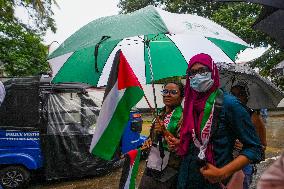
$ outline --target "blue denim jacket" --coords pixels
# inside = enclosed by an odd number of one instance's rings
[[[217,131],[213,135],[212,139],[214,151],[214,157],[217,167],[222,167],[228,163],[233,160],[232,152],[234,148],[235,139],[239,139],[243,146],[240,154],[245,156],[253,163],[258,163],[261,159],[261,149],[262,151],[261,143],[254,127],[251,121],[251,117],[247,112],[245,108],[236,97],[224,92],[224,99],[222,109],[219,116],[219,123]]]

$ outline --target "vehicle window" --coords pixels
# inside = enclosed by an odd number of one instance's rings
[[[48,126],[47,133],[50,134],[89,134],[93,133],[93,131],[100,109],[100,105],[91,97],[87,94],[69,93],[59,93],[55,94],[50,94],[48,101]]]

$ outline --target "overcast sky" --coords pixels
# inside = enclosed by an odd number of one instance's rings
[[[55,34],[50,31],[47,34],[44,39],[46,44],[50,44],[53,41],[57,41],[61,43],[66,39],[73,33],[86,24],[95,19],[106,16],[118,14],[119,8],[117,7],[119,0],[82,0],[78,1],[74,0],[56,0],[60,8],[53,6],[54,14],[55,12],[54,18],[56,22],[57,27],[57,31]]]
[[[119,0],[82,0],[78,1],[70,0],[56,0],[60,8],[53,6],[53,10],[55,14],[53,17],[55,20],[57,27],[57,31],[55,34],[50,31],[49,30],[44,38],[44,43],[48,45],[55,41],[59,42],[60,44],[66,39],[73,33],[86,24],[95,19],[106,16],[118,14],[119,8],[117,7]],[[260,56],[264,52],[265,48],[261,48],[254,50],[248,49],[244,52],[240,54],[238,62],[242,62],[249,61]],[[26,19],[24,15],[24,10],[18,12],[19,17],[24,20]],[[58,47],[58,44],[53,43],[50,50],[53,51]]]

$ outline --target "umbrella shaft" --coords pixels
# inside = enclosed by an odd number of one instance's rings
[[[148,44],[150,43],[146,44],[147,52],[149,63],[150,70],[151,80],[152,87],[153,91],[154,99],[155,110],[156,114],[158,113],[157,110],[157,101],[155,92],[154,81],[154,77],[152,64],[151,59],[150,48],[150,44]]]

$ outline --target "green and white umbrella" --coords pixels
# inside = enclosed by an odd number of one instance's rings
[[[102,86],[106,84],[115,53],[119,49],[121,49],[138,78],[141,83],[151,83],[151,78],[150,70],[153,70],[154,80],[175,76],[179,76],[184,75],[187,67],[187,63],[192,56],[199,53],[206,53],[210,54],[215,62],[234,62],[237,53],[247,48],[248,44],[231,32],[210,20],[196,15],[171,13],[152,6],[149,6],[129,14],[123,14],[101,18],[93,21],[81,28],[61,44],[49,57],[49,61],[53,74],[53,83],[70,82],[80,82],[89,84],[95,86]],[[149,68],[151,64],[153,69]]]

